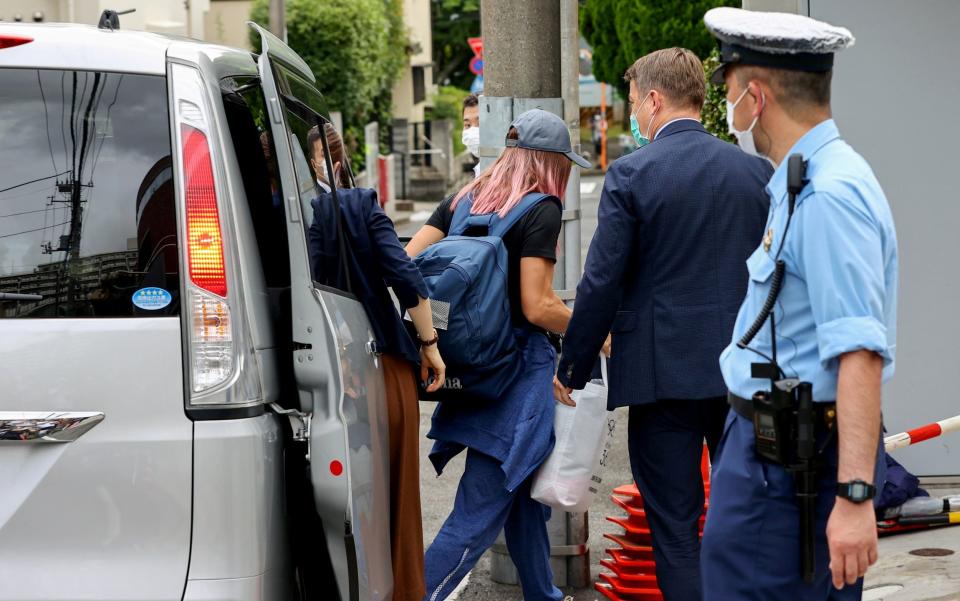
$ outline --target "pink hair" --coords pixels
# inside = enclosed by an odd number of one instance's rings
[[[529,192],[539,192],[555,196],[563,201],[571,168],[571,162],[566,156],[560,153],[511,147],[507,147],[494,164],[473,181],[458,192],[451,206],[451,210],[455,210],[460,200],[469,194],[474,195],[470,214],[484,214],[496,212],[503,218]]]

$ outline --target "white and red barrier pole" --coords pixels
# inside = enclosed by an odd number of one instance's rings
[[[885,448],[887,452],[905,447],[949,433],[960,431],[960,415],[959,415],[903,432],[888,436],[884,438]]]

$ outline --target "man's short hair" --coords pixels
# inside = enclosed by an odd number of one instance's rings
[[[479,100],[477,95],[471,93],[466,96],[463,101],[462,112],[467,108],[471,107],[475,107],[479,105]]]
[[[316,157],[314,155],[315,153],[316,143],[321,141],[321,137],[318,125],[313,127],[308,131],[307,138],[307,146],[308,158],[312,160]]]
[[[819,108],[828,107],[830,103],[831,91],[832,70],[825,72],[808,72],[752,66],[735,66],[734,74],[740,84],[745,87],[750,80],[755,79],[768,83],[773,90],[778,102],[788,110],[801,111],[807,108]]]
[[[664,94],[672,101],[699,111],[703,107],[706,91],[706,79],[701,61],[693,52],[685,48],[673,47],[652,52],[638,59],[625,73],[625,81],[634,82],[638,90],[642,93],[655,89]]]

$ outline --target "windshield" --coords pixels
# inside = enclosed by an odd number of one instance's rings
[[[165,78],[156,76],[80,71],[0,69],[0,182],[0,317],[121,317],[177,314],[179,285],[176,216]]]

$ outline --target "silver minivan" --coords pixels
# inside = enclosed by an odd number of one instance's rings
[[[354,294],[315,280],[307,240],[316,188],[306,141],[309,130],[329,117],[308,65],[281,41],[259,27],[262,54],[147,33],[116,30],[106,26],[0,24],[0,600],[378,600],[391,598],[386,412],[382,374],[369,321]],[[340,253],[350,253],[348,239],[340,238]]]

